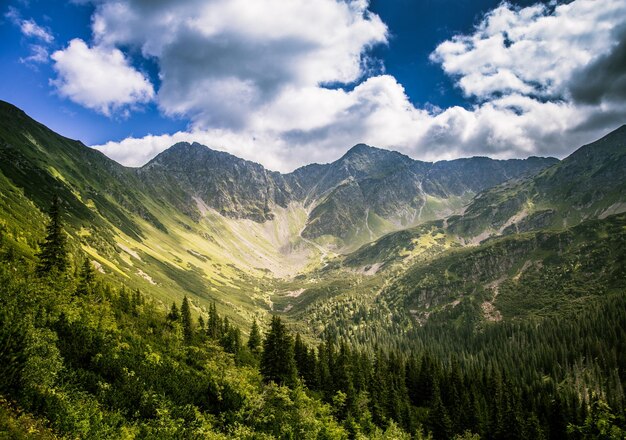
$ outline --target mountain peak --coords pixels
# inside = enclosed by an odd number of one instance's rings
[[[359,154],[371,152],[379,149],[368,145],[363,143],[359,143],[350,148],[345,154],[344,156],[347,156],[353,154]]]

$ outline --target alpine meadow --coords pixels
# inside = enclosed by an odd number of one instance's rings
[[[280,439],[626,440],[626,2],[622,0],[519,1],[239,0],[115,0],[48,2],[11,0],[1,5],[0,90],[0,439]]]

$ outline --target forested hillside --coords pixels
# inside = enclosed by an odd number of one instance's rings
[[[147,294],[105,281],[94,269],[86,254],[70,256],[58,201],[54,200],[39,252],[26,255],[4,229],[0,238],[0,299],[0,390],[4,398],[0,407],[0,431],[13,438],[324,438],[451,438],[456,435],[465,438],[621,438],[624,434],[623,356],[626,351],[626,299],[623,294],[623,262],[624,216],[612,218],[604,230],[613,234],[604,249],[619,252],[597,266],[609,276],[608,291],[593,283],[579,288],[575,297],[598,296],[585,302],[585,307],[560,312],[555,316],[481,326],[471,321],[471,299],[466,299],[409,336],[413,343],[401,350],[382,339],[375,344],[354,344],[328,330],[323,343],[307,343],[276,315],[268,322],[254,323],[246,341],[241,330],[211,307],[207,317],[196,317],[188,298],[164,311]],[[571,234],[598,233],[598,226],[593,224]],[[343,329],[340,319],[332,319],[337,330]],[[446,332],[437,331],[438,322],[445,324]],[[377,320],[371,316],[371,328],[376,329]],[[457,322],[452,331],[447,322]]]
[[[59,136],[8,104],[0,105],[0,129],[0,437],[14,438],[419,439],[623,439],[626,434],[626,226],[623,165],[626,147],[623,128],[559,161],[551,159],[500,161],[478,158],[431,164],[359,144],[333,164],[308,166],[285,175],[197,144],[178,144],[139,170],[123,167],[78,142]]]

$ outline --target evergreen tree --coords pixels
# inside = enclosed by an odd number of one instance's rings
[[[448,439],[452,437],[452,422],[441,398],[439,386],[436,380],[433,384],[433,388],[428,423],[432,431],[434,439],[438,440],[441,439]]]
[[[241,339],[240,332],[239,328],[232,326],[228,325],[228,329],[225,331],[220,339],[220,343],[224,349],[226,351],[233,354],[238,354],[241,347]]]
[[[56,195],[53,199],[51,207],[49,212],[50,222],[46,228],[46,236],[44,240],[40,245],[40,252],[36,255],[39,259],[37,269],[37,273],[41,275],[46,275],[55,272],[62,273],[66,271],[69,263],[68,262],[66,238],[60,218],[60,200]]]
[[[119,299],[118,297],[119,305],[120,309],[125,313],[129,313],[131,310],[131,300],[129,294],[127,290],[123,285],[119,293]]]
[[[221,335],[221,322],[220,318],[217,314],[216,305],[214,301],[209,308],[209,316],[207,326],[207,334],[210,338],[215,339],[219,339]]]
[[[132,294],[131,303],[131,311],[134,317],[135,316],[139,316],[139,313],[138,308],[144,304],[144,299],[142,294],[140,290],[136,288]]]
[[[181,318],[183,329],[184,340],[187,344],[191,343],[193,336],[192,320],[191,315],[190,307],[188,298],[185,295],[181,307]]]
[[[301,377],[304,377],[304,372],[307,368],[308,360],[308,351],[306,346],[303,342],[299,331],[296,335],[294,343],[294,356],[298,372]]]
[[[260,351],[261,347],[261,336],[257,322],[254,320],[250,331],[250,335],[247,344],[248,347],[253,354],[258,355]]]
[[[177,306],[175,302],[174,302],[171,307],[169,312],[167,316],[167,319],[171,321],[176,321],[180,318],[180,314]]]
[[[76,292],[77,295],[84,296],[88,295],[92,292],[95,276],[92,264],[87,256],[84,260],[79,276],[79,280]]]
[[[286,327],[278,316],[273,316],[271,322],[269,331],[267,333],[263,342],[263,351],[260,364],[261,372],[266,382],[274,382],[281,385],[291,386],[295,384],[297,373],[294,356],[293,341]]]
[[[294,344],[294,357],[299,375],[304,381],[306,385],[310,388],[314,387],[316,384],[315,375],[316,371],[316,360],[314,351],[310,351],[307,346],[303,341],[299,333],[297,333]]]
[[[198,324],[200,331],[205,331],[205,322],[203,317],[201,316],[199,316],[198,319]]]

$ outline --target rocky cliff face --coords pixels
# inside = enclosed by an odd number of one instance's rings
[[[166,197],[184,212],[196,218],[204,203],[226,217],[237,218],[245,218],[260,222],[273,218],[272,207],[277,205],[284,207],[294,198],[289,184],[282,174],[267,170],[259,164],[241,159],[227,153],[213,150],[199,144],[178,143],[162,153],[138,170],[139,177],[157,193]]]
[[[138,171],[143,182],[160,196],[165,197],[182,211],[198,219],[204,206],[214,209],[222,215],[233,218],[245,218],[260,222],[273,219],[275,207],[285,207],[292,202],[300,202],[310,211],[303,234],[306,238],[315,239],[325,236],[338,240],[339,247],[371,240],[385,233],[458,211],[479,191],[512,178],[535,173],[558,161],[550,158],[532,158],[525,160],[498,161],[485,158],[475,158],[433,163],[417,161],[397,152],[375,148],[362,144],[356,145],[337,161],[327,164],[311,164],[286,175],[270,171],[258,164],[238,158],[227,153],[215,151],[196,143],[179,143],[162,153]]]

